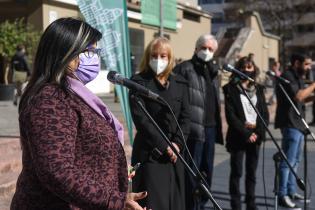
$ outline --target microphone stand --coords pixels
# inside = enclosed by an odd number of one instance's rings
[[[191,168],[179,152],[178,152],[169,139],[164,133],[159,126],[148,112],[137,95],[136,94],[132,94],[130,99],[134,99],[140,107],[145,114],[150,120],[158,131],[162,136],[163,138],[171,148],[183,164],[185,168],[195,180],[203,191],[211,201],[212,202],[215,209],[222,210],[222,209],[214,199],[210,191],[206,186],[207,184],[202,177],[200,172],[196,174]]]
[[[280,153],[278,152],[273,155],[273,159],[275,164],[275,170],[274,185],[274,189],[275,201],[274,199],[275,210],[278,210],[278,199],[279,183],[279,166],[281,159]]]
[[[288,165],[289,169],[292,173],[296,179],[296,181],[298,185],[301,190],[305,191],[305,185],[302,179],[298,177],[298,176],[289,162],[286,156],[274,138],[267,124],[255,106],[250,99],[249,95],[247,94],[245,90],[239,82],[238,84],[239,88],[243,91],[242,92],[246,97],[257,114],[257,115],[261,121],[267,132],[271,138],[277,149],[281,157],[285,162]],[[275,194],[277,198],[277,196],[279,194]]]
[[[313,133],[311,131],[309,126],[297,108],[286,91],[283,86],[279,80],[278,85],[285,96],[291,105],[295,112],[301,120],[305,127],[307,132],[304,138],[304,179],[307,183],[307,137],[306,139],[307,134],[310,134],[313,140],[315,141],[315,137]],[[304,209],[306,209],[307,201],[307,190],[305,187],[304,194]]]
[[[304,140],[304,179],[306,183],[306,187],[307,185],[307,172],[308,174],[307,170],[308,172],[307,168],[308,164],[307,157],[307,138],[305,135]],[[306,209],[307,203],[307,186],[304,192],[304,209],[306,210],[307,208]]]
[[[311,131],[309,126],[297,108],[294,103],[291,99],[289,95],[287,93],[282,84],[279,81],[278,85],[280,88],[282,92],[283,92],[287,99],[290,103],[295,112],[301,120],[305,127],[307,131],[306,135],[307,134],[310,134],[313,140],[315,141],[315,137],[313,133]]]

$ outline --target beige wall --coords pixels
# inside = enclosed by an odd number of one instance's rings
[[[211,19],[209,15],[200,16],[200,23],[189,20],[183,18],[183,8],[177,8],[177,18],[181,23],[181,28],[178,28],[176,31],[165,29],[165,34],[169,35],[174,52],[176,58],[189,59],[192,57],[195,46],[195,43],[198,37],[203,34],[210,33],[211,29]],[[49,25],[51,20],[51,12],[53,12],[53,16],[55,15],[56,18],[65,17],[79,17],[79,11],[73,7],[62,7],[58,5],[44,4],[40,7],[29,16],[29,21],[33,24],[37,26],[35,27],[43,30]],[[155,33],[159,31],[158,27],[143,25],[140,22],[129,19],[128,26],[131,28],[140,29],[144,31],[144,48],[153,38]]]
[[[165,29],[164,33],[170,36],[171,44],[176,58],[181,58],[185,60],[191,58],[193,54],[195,46],[195,43],[198,37],[203,34],[210,33],[211,29],[211,20],[209,16],[200,16],[200,23],[188,20],[183,18],[183,10],[179,9],[177,11],[177,19],[181,21],[182,26],[175,31]],[[143,25],[140,23],[129,20],[128,25],[131,28],[139,29],[144,30],[144,49],[153,38],[154,38],[154,34],[159,32],[159,29],[160,28],[146,25]]]
[[[43,28],[45,29],[50,23],[50,12],[52,12],[57,15],[56,16],[57,19],[63,17],[79,17],[79,13],[78,9],[72,8],[64,8],[56,6],[45,4],[43,4]]]
[[[259,25],[256,17],[255,16],[251,16],[248,23],[246,24],[250,24],[246,26],[251,27],[252,30],[249,36],[247,41],[243,47],[242,51],[240,52],[241,56],[245,56],[249,54],[254,52],[255,56],[254,60],[256,64],[261,70],[262,71],[267,71],[269,67],[268,60],[269,58],[273,58],[277,60],[279,60],[278,54],[279,50],[279,41],[276,39],[269,36],[267,36],[263,34]]]
[[[169,35],[174,52],[176,58],[189,59],[192,57],[195,46],[195,43],[198,37],[203,34],[210,33],[211,29],[211,19],[209,15],[200,16],[200,23],[189,20],[183,18],[183,8],[177,8],[177,18],[181,23],[181,28],[178,28],[176,31],[165,29],[165,34]],[[29,22],[31,22],[37,29],[43,30],[49,25],[52,17],[50,16],[55,16],[55,18],[68,17],[79,17],[79,12],[76,8],[71,6],[67,7],[63,7],[57,4],[49,4],[45,3],[32,13],[28,18]],[[128,26],[131,28],[140,29],[144,31],[144,48],[153,38],[155,33],[159,32],[159,28],[147,25],[143,25],[137,21],[129,19]]]
[[[177,18],[181,20],[182,26],[181,28],[177,30],[176,34],[171,35],[171,42],[174,49],[175,57],[178,58],[189,59],[192,57],[195,47],[195,43],[199,36],[205,34],[209,34],[211,31],[211,21],[210,17],[201,16],[200,19],[200,23],[188,20],[183,18],[183,10],[179,10],[177,14]]]
[[[178,0],[178,2],[186,4],[185,3],[191,4],[189,5],[193,6],[198,6],[198,0]]]
[[[39,6],[34,12],[29,15],[27,19],[29,20],[27,21],[35,27],[35,29],[42,31],[40,30],[43,30],[43,7],[41,6]]]

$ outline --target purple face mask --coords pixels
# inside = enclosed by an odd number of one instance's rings
[[[85,84],[95,79],[99,73],[100,69],[100,60],[97,54],[96,53],[91,57],[90,58],[85,55],[82,52],[79,56],[80,62],[78,68],[75,72],[76,76]]]

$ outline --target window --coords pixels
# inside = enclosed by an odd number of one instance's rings
[[[310,24],[306,25],[299,25],[297,26],[297,30],[299,33],[303,33],[312,32],[314,31],[314,26],[313,24]]]
[[[307,25],[306,28],[307,26],[306,32],[313,32],[314,30],[314,25]]]
[[[131,61],[132,73],[134,73],[139,69],[139,65],[144,51],[144,31],[139,29],[129,28],[130,44],[130,52],[133,57]]]
[[[214,13],[214,15],[211,21],[213,22],[211,23],[223,23],[224,21],[224,14],[222,13]]]
[[[196,22],[200,22],[200,15],[195,14],[187,11],[184,11],[183,14],[183,18],[188,20]]]

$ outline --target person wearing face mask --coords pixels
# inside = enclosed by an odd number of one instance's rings
[[[207,34],[199,37],[196,42],[194,55],[193,55],[192,59],[182,62],[175,67],[174,72],[182,76],[188,81],[189,85],[188,93],[191,110],[190,118],[191,122],[190,127],[190,133],[187,142],[189,150],[197,166],[202,173],[206,175],[206,180],[209,187],[211,187],[215,149],[215,143],[223,144],[223,139],[220,112],[219,85],[218,76],[218,71],[219,67],[213,57],[214,53],[217,49],[218,45],[214,36]],[[193,179],[188,174],[186,177],[186,207],[190,210],[199,209],[203,210],[208,199],[208,198],[203,195],[200,196],[199,190]]]
[[[123,127],[102,101],[84,86],[96,77],[100,69],[99,51],[95,43],[101,39],[102,34],[83,21],[71,18],[60,18],[49,25],[41,37],[35,58],[32,75],[19,104],[19,121],[21,136],[21,144],[23,156],[23,167],[16,184],[16,190],[11,203],[11,210],[31,209],[36,210],[84,210],[146,210],[135,201],[146,197],[147,192],[128,193],[127,166],[126,159],[122,145],[123,141]]]
[[[78,67],[74,73],[74,74],[84,85],[90,82],[95,79],[98,75],[100,70],[100,56],[99,58],[100,49],[95,46],[91,45],[93,46],[88,46],[85,52],[84,52],[79,55],[79,63]]]
[[[245,94],[243,93],[242,88],[246,91],[252,103],[257,109],[267,124],[269,121],[269,115],[265,98],[263,85],[254,85],[251,81],[241,79],[236,75],[232,74],[230,82],[223,87],[225,99],[225,113],[228,126],[226,137],[226,146],[227,150],[230,154],[230,167],[229,190],[231,198],[231,209],[236,210],[242,210],[242,205],[240,189],[240,178],[242,177],[243,169],[243,161],[245,155],[245,194],[246,192],[245,201],[247,210],[256,210],[255,195],[256,175],[256,171],[258,163],[260,143],[265,140],[265,128],[254,110]],[[255,67],[253,62],[247,57],[243,57],[236,63],[235,68],[241,71],[248,76],[255,80],[258,71]]]
[[[133,121],[137,130],[133,146],[131,162],[133,166],[140,161],[141,165],[132,181],[134,192],[144,191],[148,191],[148,197],[138,202],[143,206],[153,209],[174,210],[185,210],[184,189],[184,172],[183,165],[155,127],[143,112],[133,97],[136,92],[130,91],[130,104]],[[185,79],[178,75],[174,75],[172,72],[174,65],[174,55],[168,39],[159,37],[150,42],[145,51],[140,66],[140,72],[134,75],[131,79],[139,84],[156,93],[166,101],[172,108],[186,139],[189,131],[189,115],[190,111],[188,102],[187,91],[187,83]],[[179,130],[167,106],[154,100],[144,97],[138,97],[138,98],[172,143],[178,152],[182,154],[184,148],[184,144]]]
[[[275,120],[275,128],[280,128],[282,135],[282,148],[289,162],[296,172],[300,161],[300,156],[305,136],[305,127],[300,118],[296,113],[283,93],[278,86],[276,88],[277,104]],[[305,117],[305,107],[304,103],[313,101],[314,97],[313,93],[315,89],[315,82],[306,87],[303,80],[307,72],[310,71],[312,61],[310,57],[300,54],[293,54],[291,57],[291,66],[281,74],[282,77],[290,81],[290,84],[283,84],[284,88],[295,105],[303,117]],[[295,178],[284,161],[280,161],[279,178],[279,205],[288,208],[296,208],[297,206],[296,201],[303,201],[305,197],[297,193],[296,184],[296,180]]]

